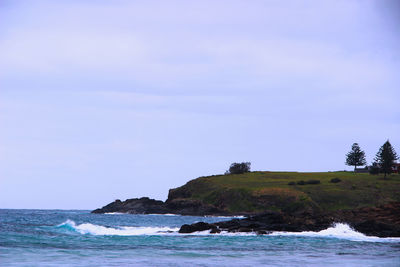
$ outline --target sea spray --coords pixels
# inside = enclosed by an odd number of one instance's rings
[[[274,236],[296,236],[309,237],[316,238],[314,237],[327,238],[334,238],[343,239],[351,241],[356,241],[379,242],[400,242],[400,238],[382,238],[374,236],[367,236],[363,234],[352,229],[348,224],[340,223],[336,223],[331,227],[327,229],[316,232],[309,231],[301,232],[274,232],[269,235]]]
[[[162,227],[133,227],[123,226],[116,228],[102,226],[89,223],[85,223],[77,225],[74,221],[70,220],[66,221],[56,227],[69,229],[78,232],[82,234],[101,235],[129,236],[144,235],[163,235],[172,233],[177,232],[180,228]]]
[[[178,235],[182,236],[186,235],[193,236],[256,236],[257,234],[253,232],[235,232],[235,233],[223,231],[218,234],[211,234],[209,230],[191,233],[189,234],[179,234],[178,232],[179,228],[175,227],[145,227],[141,226],[137,227],[126,226],[108,227],[89,223],[77,224],[73,220],[68,220],[63,223],[58,225],[57,228],[62,228],[82,234],[96,235],[113,236],[128,236],[151,235]],[[372,236],[367,236],[352,229],[349,225],[341,223],[336,223],[333,227],[317,232],[306,231],[304,232],[281,232],[277,231],[267,235],[261,235],[264,237],[275,236],[293,236],[315,238],[334,238],[352,241],[379,242],[400,242],[400,238],[383,238]]]

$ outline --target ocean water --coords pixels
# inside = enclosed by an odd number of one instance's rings
[[[42,210],[0,210],[0,266],[340,266],[400,266],[400,238],[387,238],[369,237],[354,231],[346,225],[338,224],[320,232],[305,232],[299,233],[275,232],[270,235],[258,236],[254,234],[210,234],[206,231],[192,234],[180,234],[176,232],[182,224],[201,221],[212,222],[232,219],[228,217],[203,217],[167,215],[92,214],[88,211]]]

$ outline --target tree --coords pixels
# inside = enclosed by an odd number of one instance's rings
[[[355,173],[357,165],[358,166],[361,166],[366,165],[365,152],[361,150],[358,144],[356,143],[355,142],[352,146],[352,147],[351,151],[346,154],[346,165],[351,166],[355,166],[354,171]]]
[[[240,163],[233,163],[231,164],[229,170],[225,173],[228,174],[240,174],[251,171],[250,170],[250,167],[251,163],[249,162],[244,162]]]
[[[398,159],[398,157],[394,149],[390,143],[388,139],[380,148],[376,155],[375,159],[376,163],[380,165],[381,171],[384,172],[384,178],[386,178],[386,175],[391,173],[392,171],[392,167],[397,159]]]

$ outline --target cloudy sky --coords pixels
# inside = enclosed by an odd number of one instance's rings
[[[253,170],[288,171],[333,171],[353,168],[344,165],[345,155],[355,141],[365,150],[369,164],[387,138],[400,153],[400,2],[395,0],[273,1],[151,1],[82,1],[0,0],[0,208],[58,208],[94,209],[114,200],[145,196],[165,200],[169,189],[200,176],[223,173],[232,162],[251,161]]]

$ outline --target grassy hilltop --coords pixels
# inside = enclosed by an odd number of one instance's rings
[[[333,211],[341,209],[350,209],[377,205],[393,201],[400,201],[400,175],[391,175],[384,179],[382,175],[372,175],[365,173],[338,172],[302,173],[296,172],[250,172],[242,174],[219,175],[197,178],[180,187],[170,190],[168,200],[185,199],[199,200],[206,204],[210,204],[229,213],[255,213],[267,210],[279,210],[291,212],[301,210],[318,210]],[[314,180],[319,180],[320,184],[308,184],[302,185],[296,184],[301,180],[305,181]],[[334,183],[330,182],[334,178],[339,178],[342,182]],[[289,182],[295,182],[295,185],[288,185]]]

